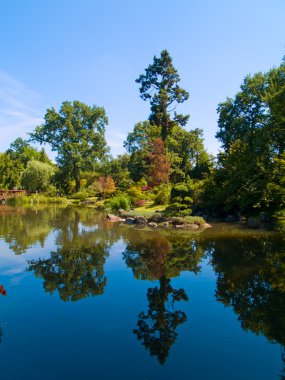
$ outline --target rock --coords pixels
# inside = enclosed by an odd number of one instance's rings
[[[149,222],[147,225],[151,227],[157,227],[157,223],[153,222]]]
[[[123,209],[119,209],[118,211],[120,216],[121,215],[122,215],[126,213],[127,212]]]
[[[182,229],[186,227],[186,224],[175,224],[174,227],[178,229]]]
[[[139,217],[135,217],[135,222],[139,224],[147,224],[147,219],[141,216],[137,216]]]
[[[256,218],[250,217],[249,219],[248,217],[247,223],[248,227],[253,228],[258,228],[259,226],[259,220]]]
[[[189,229],[194,230],[198,229],[200,227],[196,224],[187,224],[186,223],[185,228]]]
[[[156,213],[151,216],[149,220],[152,222],[159,223],[164,221],[164,220],[160,212],[158,213]]]
[[[128,224],[136,224],[136,222],[134,218],[129,217],[125,219],[125,223]]]
[[[203,229],[211,228],[212,226],[210,224],[206,223],[201,226]]]
[[[162,227],[169,227],[169,222],[167,221],[163,222],[160,224]]]
[[[111,214],[107,214],[106,219],[107,219],[112,222],[121,222],[125,220],[123,219],[118,216]]]

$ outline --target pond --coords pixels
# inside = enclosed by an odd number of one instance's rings
[[[124,380],[245,379],[285,379],[285,240],[282,234],[239,229],[231,226],[219,225],[201,232],[154,230],[116,224],[104,220],[103,215],[89,208],[57,208],[35,209],[0,206],[0,376],[4,380],[120,379]]]

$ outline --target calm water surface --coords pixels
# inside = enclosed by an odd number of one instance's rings
[[[76,208],[20,209],[0,206],[0,299],[0,380],[119,379],[125,380],[248,379],[285,379],[285,241],[282,235],[235,229],[220,225],[201,233],[154,231],[116,225],[104,221],[101,215],[90,209]]]

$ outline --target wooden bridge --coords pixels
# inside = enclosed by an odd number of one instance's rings
[[[7,200],[7,199],[16,197],[20,197],[28,194],[27,193],[25,190],[12,190],[0,189],[0,204],[5,204]]]

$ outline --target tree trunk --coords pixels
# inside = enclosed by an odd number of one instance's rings
[[[80,190],[80,178],[79,171],[76,164],[74,162],[74,174],[75,184],[75,188],[76,192],[79,192]]]

